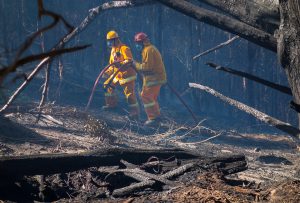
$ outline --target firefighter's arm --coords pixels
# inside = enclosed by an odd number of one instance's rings
[[[112,66],[110,67],[105,71],[103,76],[105,76],[102,78],[107,78],[111,76],[114,72],[114,67]]]
[[[146,50],[143,54],[143,56],[142,63],[138,63],[138,62],[135,63],[137,70],[143,72],[147,72],[152,71],[152,70],[155,65],[155,53],[153,49],[148,49],[150,50]]]
[[[123,55],[124,61],[120,62],[120,64],[125,64],[133,60],[132,52],[131,52],[130,48],[126,46],[122,46],[121,48],[121,52]]]

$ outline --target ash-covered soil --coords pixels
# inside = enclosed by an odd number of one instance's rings
[[[43,185],[41,186],[40,176],[27,177],[18,185],[32,192],[25,198],[39,201],[44,200],[63,202],[251,202],[255,201],[270,202],[300,202],[300,153],[297,144],[289,137],[285,135],[259,134],[242,134],[233,130],[226,130],[222,131],[209,128],[205,126],[205,121],[200,122],[196,125],[190,121],[185,122],[177,121],[173,113],[163,111],[164,117],[161,125],[149,128],[144,127],[139,121],[133,121],[128,118],[125,113],[101,111],[90,111],[86,113],[74,107],[67,107],[47,105],[40,116],[36,109],[27,110],[23,112],[12,111],[1,117],[0,130],[0,156],[15,156],[33,154],[58,153],[77,153],[95,149],[113,146],[148,149],[169,148],[182,148],[206,156],[218,156],[228,154],[245,154],[248,162],[248,170],[229,176],[219,178],[217,173],[209,172],[194,174],[190,172],[179,177],[178,181],[184,183],[180,187],[168,188],[160,192],[149,189],[133,194],[129,197],[117,198],[107,197],[109,190],[105,177],[101,177],[93,168],[65,174],[56,174],[51,176],[43,177]],[[42,197],[38,190],[42,186],[48,197]],[[8,197],[0,198],[4,201],[18,201]]]

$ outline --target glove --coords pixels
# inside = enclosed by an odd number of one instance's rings
[[[106,73],[104,73],[102,76],[102,78],[106,79],[110,76]]]
[[[133,61],[133,65],[135,66],[136,70],[141,71],[141,67],[142,68],[140,63],[134,60]]]

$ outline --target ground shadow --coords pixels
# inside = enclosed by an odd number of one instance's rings
[[[14,122],[9,119],[2,116],[0,116],[0,142],[5,143],[21,144],[27,142],[38,144],[48,144],[53,142],[53,140],[47,138],[37,133],[30,129],[25,127],[20,124]]]

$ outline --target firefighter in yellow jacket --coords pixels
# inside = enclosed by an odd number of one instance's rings
[[[157,123],[160,118],[160,108],[157,100],[159,95],[161,86],[167,82],[165,67],[160,53],[156,47],[151,44],[146,34],[141,32],[141,33],[136,34],[134,40],[136,44],[136,48],[141,51],[142,57],[142,63],[135,62],[136,69],[143,75],[143,86],[141,96],[148,119],[145,123],[145,125],[151,125]]]
[[[105,100],[106,104],[102,109],[114,109],[117,105],[117,96],[114,90],[119,84],[123,89],[129,108],[130,116],[137,119],[139,112],[139,106],[136,98],[135,91],[135,87],[136,73],[132,66],[128,66],[122,68],[122,65],[132,61],[132,54],[130,48],[121,42],[119,38],[118,33],[114,31],[107,32],[107,46],[111,49],[111,53],[109,61],[109,65],[116,62],[120,62],[115,65],[111,66],[105,73],[105,74],[108,79],[104,82],[104,88],[106,89],[105,96]],[[120,70],[118,73],[118,68]]]

